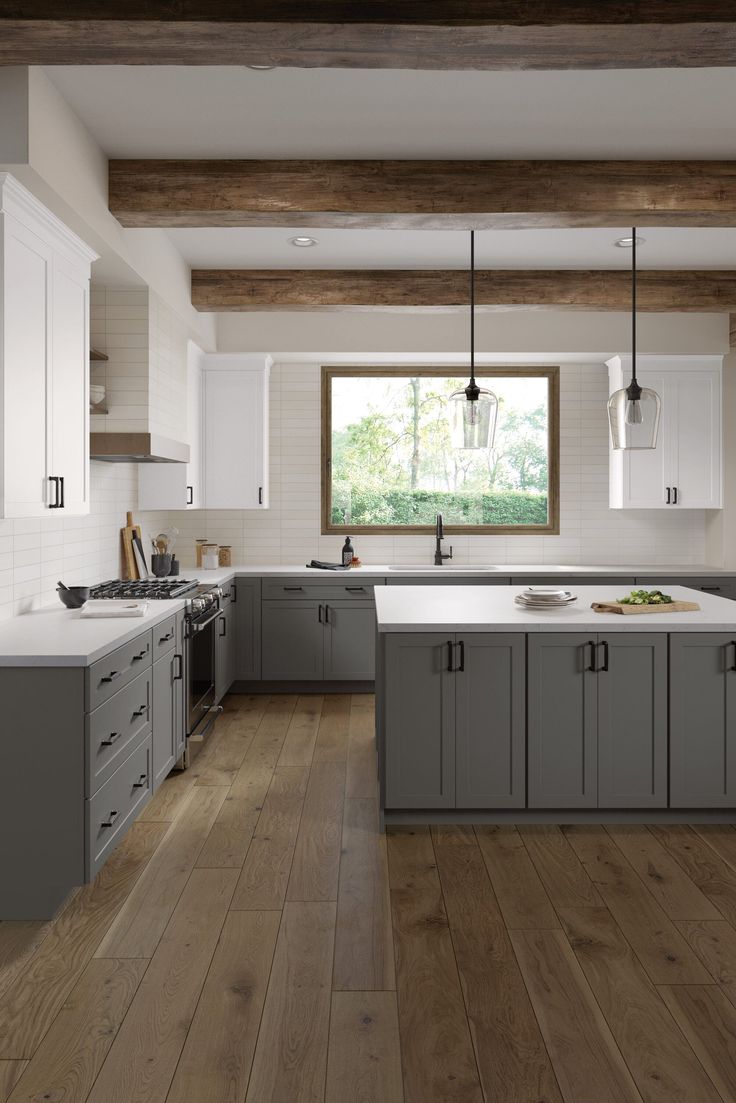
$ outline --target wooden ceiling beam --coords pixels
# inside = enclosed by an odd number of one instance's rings
[[[0,64],[44,64],[265,65],[311,67],[483,70],[652,68],[669,67],[730,66],[736,62],[736,15],[732,5],[718,0],[631,0],[622,4],[595,0],[526,0],[525,4],[496,0],[375,0],[199,0],[116,0],[101,5],[97,0],[0,0]]]
[[[658,225],[693,226],[736,226],[736,161],[447,161],[333,160],[111,160],[109,167],[109,208],[125,227],[291,226],[329,228],[363,227],[441,229]]]
[[[468,310],[469,278],[467,271],[403,270],[239,270],[192,270],[192,303],[198,310],[218,312],[245,311]],[[631,304],[631,276],[626,270],[480,270],[476,272],[476,302],[479,309],[542,309],[588,311],[629,311]],[[736,312],[736,271],[667,271],[645,270],[638,273],[638,309],[651,312]]]

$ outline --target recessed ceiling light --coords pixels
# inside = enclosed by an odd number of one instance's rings
[[[633,239],[630,235],[619,239],[614,242],[614,246],[621,248],[631,248],[633,243]],[[639,245],[644,243],[646,239],[637,235],[636,238],[636,244]]]
[[[296,247],[305,248],[315,246],[317,245],[317,240],[308,236],[296,236],[289,239],[289,243]]]

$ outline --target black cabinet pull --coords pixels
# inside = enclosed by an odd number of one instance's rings
[[[63,476],[59,478],[60,484],[60,508],[65,508],[65,480]]]
[[[447,672],[453,672],[454,667],[453,664],[453,658],[454,648],[453,641],[449,640],[447,641],[448,655],[448,659]]]
[[[132,662],[141,661],[148,653],[148,649],[147,646],[144,650],[132,656]]]
[[[220,624],[221,630],[219,634],[220,638],[226,637],[227,621],[224,616],[220,618]]]
[[[731,672],[736,672],[736,640],[733,640],[725,645],[726,661],[726,671]],[[729,666],[728,655],[729,648],[733,648],[734,650],[733,654],[734,656],[733,660]]]
[[[145,703],[132,713],[134,718],[139,717],[146,713],[148,707]]]
[[[590,647],[590,660],[588,666],[585,668],[590,672],[596,672],[596,645],[595,641],[591,640],[584,645],[584,647]]]
[[[173,680],[175,681],[183,679],[183,656],[177,652],[173,657],[172,662],[172,671],[173,669],[173,663],[177,661],[178,668],[178,672],[173,675]]]
[[[355,593],[360,592],[364,593],[366,590],[365,586],[347,586],[346,589],[348,592]]]
[[[109,683],[115,680],[120,677],[122,672],[117,671],[113,671],[107,676],[103,676],[100,680],[101,683]]]
[[[294,592],[303,590],[303,586],[284,586],[283,589],[287,592]]]
[[[700,589],[704,592],[719,592],[722,588],[719,586],[701,586]]]
[[[599,645],[603,650],[603,664],[598,668],[600,672],[609,672],[609,645],[608,641],[602,641]]]
[[[159,644],[166,642],[174,638],[174,632],[173,630],[163,636],[159,638]]]
[[[325,623],[328,624],[330,623],[330,608],[329,604],[325,604]]]
[[[139,776],[138,781],[132,784],[134,789],[143,787],[147,787],[148,781],[148,774],[144,773]]]
[[[678,504],[678,488],[674,486],[673,491],[673,504],[676,505]]]
[[[109,734],[107,739],[100,741],[100,746],[107,747],[112,745],[120,738],[121,734],[120,732],[113,732]]]
[[[237,603],[237,585],[233,582],[231,589],[231,600],[233,604]]]
[[[668,487],[666,487],[667,495],[666,504],[671,504],[671,489],[668,485]]]
[[[112,810],[108,815],[108,819],[101,822],[101,827],[108,828],[112,826],[119,815],[119,812],[116,810]]]
[[[319,604],[318,609],[318,617],[319,623],[323,623],[323,608],[322,604]]]
[[[460,672],[465,672],[465,645],[464,640],[460,640],[458,645],[460,650],[460,660],[459,665],[456,669]]]
[[[193,504],[193,486],[187,485],[186,489],[187,493],[186,504],[189,505]]]
[[[261,505],[263,504],[263,488],[259,486],[258,491],[258,504]]]
[[[49,503],[48,509],[57,509],[61,507],[59,488],[59,477],[54,476],[50,476],[48,480],[49,482],[54,484],[54,501]]]

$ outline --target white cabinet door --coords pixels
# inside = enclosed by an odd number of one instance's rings
[[[255,509],[267,507],[267,369],[240,369],[233,363],[232,367],[206,366],[204,373],[204,496],[207,509]]]
[[[627,508],[659,509],[667,506],[666,488],[672,461],[672,454],[670,425],[672,418],[672,407],[667,394],[669,386],[663,374],[639,369],[638,380],[642,386],[655,390],[659,395],[662,402],[662,411],[656,449],[650,450],[626,450],[619,453],[622,473],[622,504]],[[630,368],[626,367],[627,377],[622,384],[627,385]]]
[[[43,240],[8,215],[2,217],[4,296],[2,307],[2,404],[2,467],[2,517],[33,517],[45,514],[49,505],[54,503],[55,495],[49,493],[47,456],[48,442],[46,407],[47,397],[47,349],[49,338],[49,299],[52,252]]]
[[[714,509],[722,507],[721,370],[711,369],[691,374],[678,371],[675,384],[671,389],[675,428],[673,435],[672,496],[675,505],[682,508]]]
[[[59,491],[63,515],[81,515],[89,512],[89,298],[89,279],[75,266],[56,255],[53,262],[52,290],[50,413],[51,457],[49,476],[60,478]]]

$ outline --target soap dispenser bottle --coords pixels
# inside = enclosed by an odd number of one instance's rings
[[[342,550],[342,563],[343,567],[350,567],[351,565],[354,554],[354,550],[349,536],[347,537]]]

